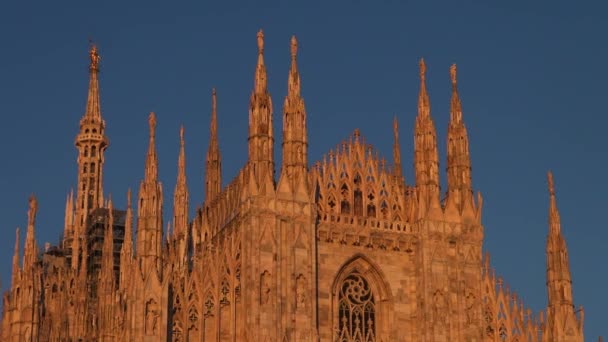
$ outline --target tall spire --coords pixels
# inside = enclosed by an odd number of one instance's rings
[[[430,104],[429,97],[426,90],[426,64],[422,58],[419,63],[420,69],[420,79],[421,83],[418,104],[418,114],[416,118],[415,129],[415,142],[414,140],[415,154],[414,159],[416,183],[420,207],[418,213],[422,216],[426,215],[426,210],[432,208],[437,209],[439,206],[439,188],[438,155],[436,133],[435,126],[430,114]]]
[[[146,159],[145,174],[140,186],[139,195],[138,220],[137,229],[137,256],[140,261],[141,271],[145,277],[150,271],[155,270],[159,278],[162,276],[162,237],[163,233],[162,212],[163,197],[162,190],[162,186],[158,180],[158,159],[155,147],[155,136],[156,118],[154,113],[150,113],[149,118],[150,141]]]
[[[581,338],[572,339],[572,340],[583,341],[583,322],[582,315],[578,318],[574,311],[571,275],[569,265],[569,258],[565,240],[561,232],[559,215],[556,202],[553,176],[551,172],[547,172],[547,176],[549,195],[549,232],[547,240],[546,252],[547,256],[547,284],[548,300],[549,304],[547,312],[547,329],[546,333],[550,340],[561,341],[565,340],[566,332],[570,330],[569,334],[573,334]]]
[[[250,98],[249,117],[249,149],[248,158],[254,178],[260,187],[261,194],[270,191],[274,191],[274,144],[272,110],[272,100],[267,88],[267,76],[263,58],[264,48],[264,35],[261,29],[257,34],[258,55],[258,59],[255,73],[254,88]]]
[[[451,109],[450,114],[450,118],[451,122],[458,123],[462,122],[462,111],[460,99],[458,94],[457,85],[457,69],[456,64],[452,64],[450,68],[450,76],[452,87]]]
[[[158,164],[157,155],[155,147],[155,138],[156,118],[155,113],[151,112],[148,119],[149,127],[149,144],[145,168],[145,181],[149,182],[153,182],[157,180],[158,176]]]
[[[254,89],[255,93],[260,94],[265,94],[267,91],[267,78],[266,69],[264,63],[264,35],[262,30],[260,30],[257,35],[258,54],[258,58],[255,75],[254,85]]]
[[[207,154],[205,178],[205,190],[206,194],[205,201],[209,202],[219,194],[221,190],[221,156],[219,148],[218,135],[217,108],[217,100],[216,89],[213,87],[212,94],[212,105],[211,114],[210,135],[210,139]]]
[[[292,36],[290,44],[291,60],[291,66],[289,74],[288,83],[288,96],[293,98],[300,97],[300,77],[297,66],[297,53],[298,45],[296,37]]]
[[[425,62],[422,57],[419,62],[420,92],[419,90],[418,105],[418,116],[422,118],[430,118],[430,102],[426,87],[426,66]]]
[[[103,173],[104,153],[110,143],[105,135],[105,123],[101,115],[98,75],[100,58],[96,45],[92,43],[89,52],[89,85],[87,102],[85,112],[80,121],[80,131],[76,138],[75,144],[79,152],[78,159],[78,181],[75,208],[75,225],[74,230],[76,234],[81,234],[84,229],[85,220],[90,210],[103,207]]]
[[[86,110],[83,119],[88,121],[101,123],[102,122],[100,106],[100,100],[98,78],[100,57],[95,44],[91,43],[89,54],[90,59],[89,70],[89,75],[90,75],[88,96]]]
[[[66,202],[64,220],[64,231],[63,235],[64,243],[64,248],[68,246],[71,250],[71,242],[73,241],[74,229],[74,216],[73,190],[72,189],[66,198]]]
[[[127,206],[124,233],[124,239],[121,247],[120,256],[120,271],[119,280],[120,288],[124,289],[128,287],[128,281],[132,277],[130,265],[133,259],[133,218],[132,207],[131,190],[129,187],[127,194]]]
[[[393,155],[395,171],[395,175],[399,180],[400,184],[404,182],[402,170],[401,157],[400,150],[399,133],[398,131],[399,129],[397,116],[395,116],[393,122],[393,132],[394,138],[393,151]]]
[[[550,170],[547,174],[549,197],[550,204],[549,209],[549,235],[558,235],[561,233],[561,229],[560,216],[557,207],[556,201],[554,184],[552,172]]]
[[[186,182],[185,157],[184,128],[181,125],[180,132],[180,150],[178,160],[178,174],[174,194],[174,201],[173,206],[174,210],[173,221],[173,235],[177,240],[180,263],[185,262],[187,253],[188,235],[188,222],[189,200],[189,195]]]
[[[35,223],[38,206],[37,201],[34,195],[32,194],[29,199],[28,220],[24,252],[23,266],[24,270],[32,267],[35,263],[37,259],[38,250],[35,238]]]
[[[121,253],[123,253],[127,256],[129,260],[133,257],[133,224],[132,201],[132,193],[129,187],[127,194],[127,207],[125,221],[125,228],[124,239],[121,250],[122,249]]]
[[[104,238],[102,249],[102,261],[100,273],[100,278],[102,290],[100,294],[102,295],[107,294],[113,291],[115,282],[114,263],[114,234],[113,230],[114,222],[114,217],[112,200],[110,199],[108,203],[108,218],[105,229]]]
[[[462,119],[462,110],[461,103],[457,89],[456,66],[454,63],[450,68],[450,76],[452,87],[452,92],[450,112],[450,120],[448,128],[447,151],[447,167],[448,183],[447,206],[456,208],[459,212],[464,213],[466,207],[467,214],[473,215],[472,196],[471,167],[468,136],[466,128]]]
[[[304,181],[308,162],[307,157],[308,153],[307,132],[307,116],[304,101],[301,96],[300,77],[297,66],[297,53],[298,43],[296,37],[292,36],[290,43],[291,63],[288,79],[288,91],[284,101],[283,113],[283,156],[281,172],[281,181],[289,179],[291,190],[294,191],[298,188],[299,182]],[[303,184],[306,190],[307,185]]]

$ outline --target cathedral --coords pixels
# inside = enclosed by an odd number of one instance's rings
[[[110,144],[100,106],[99,83],[100,59],[96,46],[90,48],[88,100],[76,139],[78,177],[76,187],[66,198],[64,230],[59,244],[39,250],[35,236],[37,199],[30,197],[24,246],[20,245],[20,232],[17,228],[12,267],[11,287],[3,295],[0,337],[2,341],[338,341],[343,342],[436,341],[583,342],[584,309],[574,305],[568,253],[560,225],[553,178],[548,172],[548,233],[546,249],[548,306],[541,313],[533,313],[491,268],[488,254],[483,254],[482,195],[473,191],[468,137],[458,90],[456,65],[449,68],[452,90],[447,141],[447,189],[440,191],[438,141],[425,80],[426,64],[420,59],[420,87],[415,121],[413,161],[416,181],[407,184],[403,175],[398,121],[393,121],[393,160],[383,160],[358,129],[318,162],[308,161],[307,118],[297,63],[297,40],[291,38],[291,64],[287,78],[288,91],[282,106],[282,165],[275,165],[275,141],[273,103],[267,87],[263,31],[257,33],[257,61],[249,105],[248,159],[230,182],[223,182],[216,91],[212,92],[209,140],[205,171],[205,198],[191,218],[185,167],[184,128],[180,130],[180,147],[170,223],[163,223],[164,196],[155,144],[156,114],[149,113],[149,141],[143,177],[136,195],[125,189],[128,207],[117,209],[103,191],[104,154]]]

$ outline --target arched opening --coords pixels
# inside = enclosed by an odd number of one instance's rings
[[[336,275],[332,288],[332,300],[333,304],[332,323],[333,341],[351,341],[372,342],[390,340],[390,328],[389,324],[393,310],[391,293],[387,283],[378,268],[362,255],[356,255],[347,261]]]
[[[97,150],[96,146],[92,146],[91,149],[91,157],[96,157]]]
[[[358,272],[354,269],[342,282],[339,290],[338,305],[338,319],[339,341],[375,341],[376,329],[375,298],[367,280]]]

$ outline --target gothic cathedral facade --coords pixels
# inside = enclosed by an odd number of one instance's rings
[[[447,142],[447,191],[440,193],[438,142],[425,83],[426,65],[420,60],[420,89],[414,136],[415,185],[406,184],[402,171],[397,119],[393,125],[394,144],[392,164],[381,158],[358,130],[319,161],[309,164],[307,120],[297,63],[297,40],[292,38],[288,90],[283,106],[282,162],[275,176],[273,105],[267,86],[263,32],[257,35],[258,55],[249,109],[248,160],[232,181],[223,187],[219,142],[216,91],[212,93],[210,136],[205,173],[205,201],[189,217],[189,191],[186,184],[184,130],[180,131],[180,149],[172,215],[167,230],[163,230],[163,188],[158,176],[158,160],[155,145],[156,114],[149,114],[149,141],[144,174],[133,208],[130,189],[127,209],[117,210],[103,194],[104,153],[109,145],[101,112],[98,81],[99,57],[96,47],[91,46],[88,101],[75,143],[78,151],[78,181],[76,191],[67,196],[62,243],[39,250],[35,238],[37,200],[31,196],[22,258],[19,233],[17,229],[10,290],[4,293],[0,338],[4,341],[357,341],[484,341],[583,342],[583,310],[574,306],[566,245],[561,232],[552,176],[549,172],[549,228],[546,248],[548,305],[544,311],[534,315],[491,269],[487,254],[483,255],[482,196],[473,192],[468,137],[457,87],[456,66],[450,68],[452,92]]]

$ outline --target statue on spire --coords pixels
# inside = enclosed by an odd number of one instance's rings
[[[453,87],[455,87],[457,83],[457,79],[456,77],[457,73],[457,69],[456,64],[452,64],[450,68],[450,76]]]
[[[180,146],[184,147],[184,127],[182,124],[180,127]]]
[[[294,34],[291,39],[291,55],[292,59],[294,59],[296,58],[298,45],[297,40]]]
[[[32,195],[31,193],[29,200],[28,220],[28,224],[32,227],[35,223],[35,219],[37,211],[38,206],[37,204],[37,200],[33,193]]]
[[[264,36],[263,31],[261,28],[258,32],[257,37],[257,42],[258,46],[259,54],[263,54],[264,50]]]
[[[425,81],[426,65],[423,58],[421,58],[419,64],[420,69],[419,73],[421,80]]]
[[[549,193],[552,197],[553,196],[555,195],[554,186],[553,176],[551,171],[548,171],[547,174],[548,185]]]
[[[155,135],[156,120],[154,111],[153,113],[152,111],[149,116],[149,122],[150,132],[150,136],[152,139]]]
[[[100,57],[97,51],[97,48],[95,44],[91,42],[91,45],[89,53],[90,59],[90,70],[95,71],[97,71],[99,63]]]

